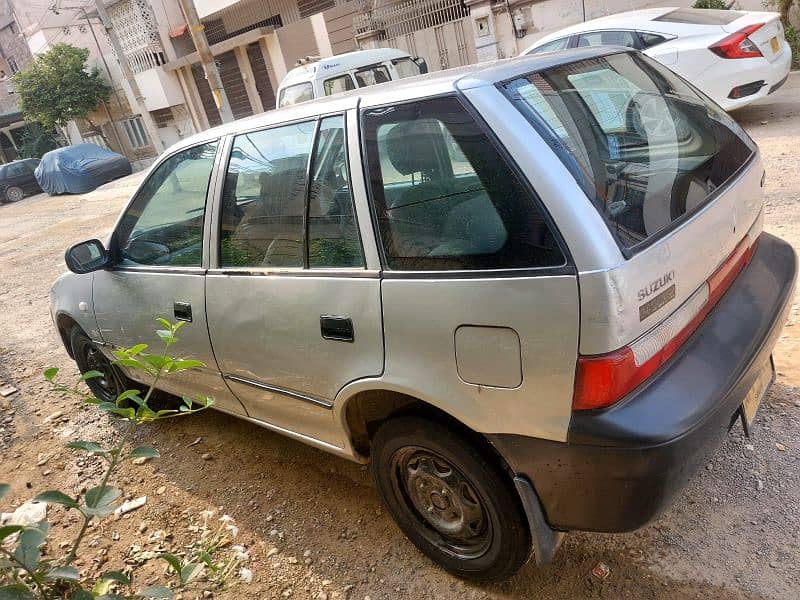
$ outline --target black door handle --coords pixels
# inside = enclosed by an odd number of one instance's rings
[[[338,316],[320,315],[320,322],[321,334],[324,339],[337,341],[354,342],[354,330],[351,318],[343,316]]]
[[[192,322],[192,308],[190,303],[174,301],[174,316],[176,320],[181,321]]]

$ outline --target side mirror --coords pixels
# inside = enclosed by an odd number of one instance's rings
[[[418,67],[421,74],[425,74],[429,72],[428,66],[426,60],[420,57],[413,58],[413,61]]]
[[[67,250],[65,254],[65,261],[70,271],[79,274],[84,274],[102,269],[110,264],[110,255],[102,243],[96,239],[92,239],[74,245]]]

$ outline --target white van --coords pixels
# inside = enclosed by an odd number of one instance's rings
[[[318,60],[300,65],[289,71],[280,84],[278,91],[278,108],[358,88],[426,73],[428,69],[426,61],[417,57],[413,57],[401,50],[390,48],[380,48],[352,52]]]

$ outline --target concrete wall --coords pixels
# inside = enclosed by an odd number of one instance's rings
[[[334,55],[357,50],[358,48],[355,42],[353,28],[353,18],[358,12],[358,2],[349,2],[349,3],[333,8],[322,13],[332,49]]]

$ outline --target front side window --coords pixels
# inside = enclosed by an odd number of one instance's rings
[[[355,89],[355,85],[353,82],[352,77],[348,74],[325,80],[323,85],[325,94],[327,96]]]
[[[447,97],[394,107],[366,111],[364,118],[370,184],[387,268],[399,270],[453,270],[530,268],[563,265],[564,257],[539,206],[519,181],[491,141],[455,98]]]
[[[278,102],[279,107],[289,106],[314,99],[314,95],[311,83],[306,82],[284,88],[280,93],[279,104]]]
[[[202,260],[203,226],[208,188],[217,146],[216,141],[181,151],[162,162],[148,178],[123,216],[115,235],[118,258],[121,265],[183,266],[200,267]]]
[[[356,71],[355,77],[359,87],[365,87],[390,81],[391,77],[386,66],[382,65],[375,65]]]
[[[565,49],[568,47],[570,38],[568,36],[563,38],[546,43],[534,49],[533,49],[531,53],[535,54],[547,52],[551,52]]]
[[[306,173],[314,135],[315,121],[310,121],[240,135],[235,137],[224,185],[220,229],[220,266],[228,267],[302,267],[304,263],[304,217],[306,190]]]
[[[600,31],[581,34],[578,37],[578,47],[583,47],[606,46],[612,45],[633,48],[637,47],[636,35],[633,31],[615,30],[608,31]]]
[[[638,53],[622,52],[549,68],[505,83],[502,87],[513,103],[528,119],[559,156],[603,216],[622,247],[632,248],[667,229],[675,222],[711,201],[715,191],[726,185],[753,154],[755,145],[735,121],[658,62]]]

